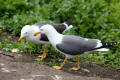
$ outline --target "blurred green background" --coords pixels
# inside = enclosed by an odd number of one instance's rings
[[[74,18],[73,25],[74,27],[70,30],[63,34],[70,34],[88,38],[96,38],[102,40],[103,42],[116,41],[120,42],[120,0],[0,0],[0,35],[2,32],[2,30],[8,32],[9,32],[10,35],[18,37],[20,36],[20,31],[23,26],[29,24],[33,24],[37,22],[46,22],[61,23],[67,20],[72,17]],[[118,69],[120,68],[120,52],[119,45],[114,46],[116,47],[111,48],[111,50],[107,52],[97,52],[93,53],[83,56],[81,56],[81,58],[91,60],[92,62],[96,62],[102,64],[106,66],[111,66]],[[0,47],[1,50],[10,51],[14,48],[18,48],[22,51],[30,53],[40,53],[43,51],[43,47],[23,40],[21,44],[14,43],[14,42],[9,39],[12,37],[6,37],[6,36],[1,38]],[[59,59],[64,57],[51,46],[49,46],[48,53],[48,57],[52,57],[54,59]]]

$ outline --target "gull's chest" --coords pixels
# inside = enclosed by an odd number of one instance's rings
[[[40,35],[36,36],[32,36],[32,35],[28,37],[25,39],[33,43],[38,44],[48,44],[49,42],[48,41],[44,41],[40,40],[41,36]]]
[[[55,36],[53,37],[49,37],[49,40],[52,45],[56,48],[56,45],[60,43],[62,43],[63,36]]]

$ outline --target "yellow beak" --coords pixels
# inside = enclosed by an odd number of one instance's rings
[[[23,38],[24,37],[20,37],[18,41],[18,42],[22,42],[21,41]]]
[[[34,36],[38,36],[36,35],[40,34],[40,32],[36,32],[35,31]]]

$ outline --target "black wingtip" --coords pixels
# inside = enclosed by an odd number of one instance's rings
[[[118,44],[118,42],[105,42],[107,43],[102,43],[103,45],[103,47],[108,47]]]
[[[66,21],[66,24],[69,25],[67,26],[72,25],[72,20],[73,22],[74,18],[70,18],[70,19]]]

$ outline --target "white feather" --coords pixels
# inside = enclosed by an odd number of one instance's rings
[[[103,48],[95,50],[96,51],[109,51],[109,49],[107,48]]]
[[[84,38],[84,40],[88,41],[90,39]]]
[[[70,25],[69,26],[65,23],[63,23],[66,27],[66,29],[62,32],[64,32],[72,28],[74,26]]]
[[[47,36],[49,40],[53,46],[57,46],[55,45],[62,42],[63,35],[58,33],[53,27],[54,26],[48,24],[43,26],[39,29],[41,30],[42,29],[44,30],[39,32],[44,33],[47,35]]]
[[[102,44],[100,40],[98,40],[97,45],[95,48],[101,47],[102,45]]]

